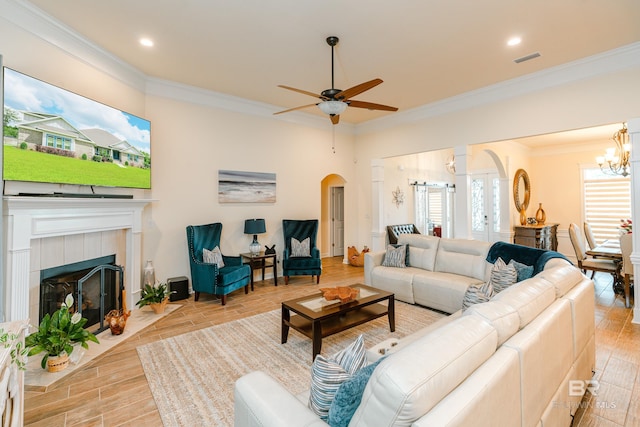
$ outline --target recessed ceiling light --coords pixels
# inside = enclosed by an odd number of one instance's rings
[[[510,46],[515,46],[521,43],[522,39],[519,37],[513,37],[509,39],[507,43],[509,47]]]
[[[154,44],[152,40],[148,38],[141,38],[139,42],[140,42],[141,45],[148,47],[152,47]]]

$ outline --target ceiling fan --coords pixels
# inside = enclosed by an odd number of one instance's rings
[[[329,115],[333,125],[338,124],[340,114],[346,110],[347,106],[372,110],[397,111],[398,108],[380,104],[354,100],[352,98],[378,85],[383,82],[381,79],[377,78],[344,90],[334,88],[334,48],[340,40],[335,36],[331,36],[326,39],[327,44],[331,45],[331,60],[332,64],[331,77],[331,88],[324,90],[319,94],[283,85],[277,85],[279,87],[321,99],[320,102],[297,107],[274,113],[275,114],[280,114],[313,106],[318,106],[324,113]]]

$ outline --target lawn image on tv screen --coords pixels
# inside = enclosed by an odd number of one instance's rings
[[[3,176],[5,180],[87,185],[149,189],[151,185],[150,128],[149,121],[52,85],[5,67],[4,72],[4,120],[3,127],[4,139]]]

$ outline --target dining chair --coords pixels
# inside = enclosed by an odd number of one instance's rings
[[[588,245],[589,245],[590,249],[594,249],[597,246],[595,237],[592,230],[590,223],[586,222],[584,222],[584,231]]]
[[[633,264],[631,263],[630,256],[632,252],[632,234],[624,234],[620,236],[620,247],[622,255],[622,266],[621,273],[623,277],[625,301],[625,305],[628,309],[630,306],[630,286],[633,281],[634,271]]]
[[[596,272],[606,272],[612,274],[614,279],[614,284],[617,277],[618,263],[613,260],[609,259],[589,257],[586,253],[586,249],[584,240],[582,236],[580,228],[572,222],[569,227],[569,236],[577,258],[578,266],[585,274],[587,270],[592,271],[591,278],[592,280]]]

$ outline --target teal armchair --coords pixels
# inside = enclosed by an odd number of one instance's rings
[[[192,284],[194,292],[194,298],[197,302],[202,291],[220,297],[222,305],[226,305],[226,295],[244,286],[247,295],[250,281],[251,270],[249,266],[242,263],[241,257],[223,256],[224,267],[219,268],[217,264],[204,263],[203,258],[203,249],[211,250],[220,245],[220,239],[222,228],[221,222],[203,225],[190,225],[186,228]]]
[[[317,277],[317,283],[319,283],[322,270],[322,264],[319,250],[316,246],[316,240],[318,228],[318,220],[283,220],[284,249],[283,254],[283,275],[285,278],[285,284],[288,284],[289,276],[300,276],[309,275]],[[292,250],[292,237],[301,243],[307,238],[309,238],[309,251],[308,255],[302,256],[297,256]]]

